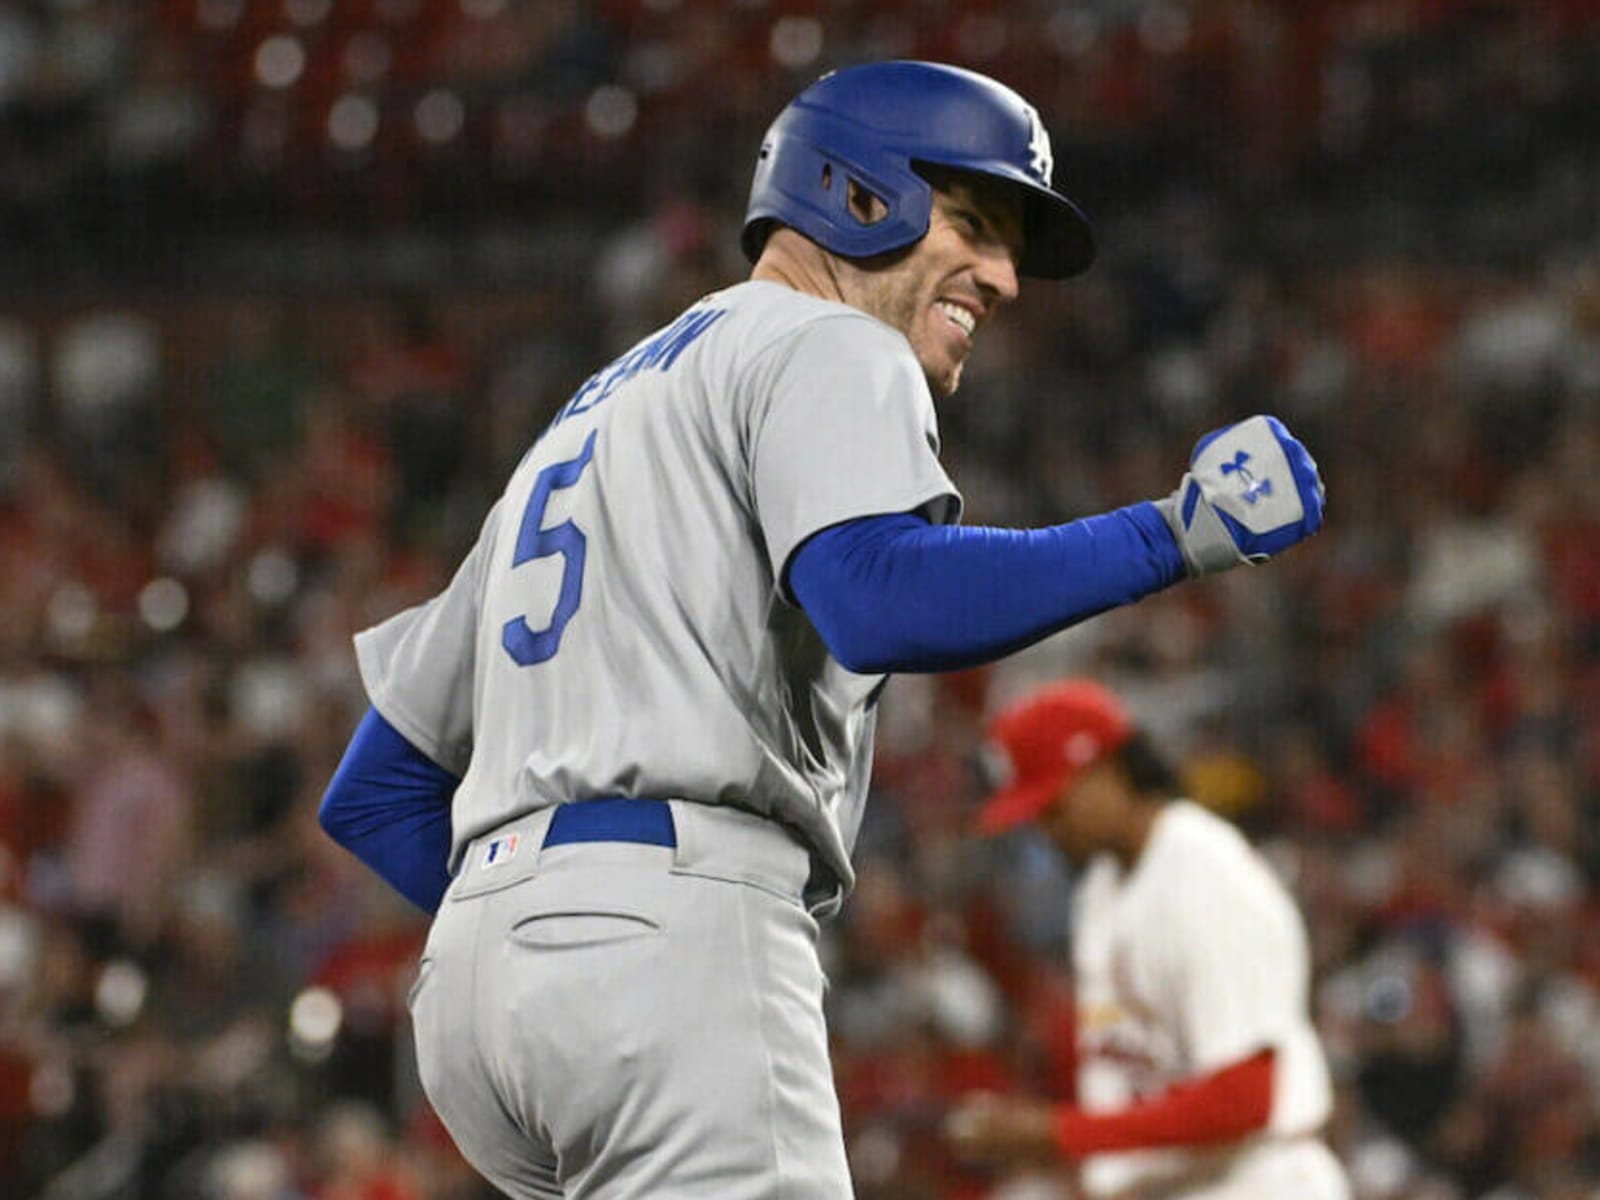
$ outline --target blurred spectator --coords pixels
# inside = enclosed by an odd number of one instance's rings
[[[126,312],[87,313],[61,330],[54,346],[52,382],[61,440],[76,473],[112,500],[129,506],[150,489],[163,449],[159,441],[158,403],[161,384],[161,350],[158,330],[143,316]]]
[[[140,697],[128,693],[121,681],[108,679],[93,695],[81,731],[81,774],[72,782],[72,821],[66,833],[65,854],[69,907],[92,931],[101,954],[128,948],[147,948],[160,933],[181,875],[186,868],[194,815],[189,787],[163,757],[153,714]]]
[[[287,451],[301,431],[303,410],[322,377],[304,330],[298,329],[292,307],[273,303],[235,303],[226,310],[227,323],[219,351],[211,356],[211,378],[207,381],[205,421],[220,445],[224,464],[233,475],[252,482]]]
[[[387,451],[396,471],[395,533],[404,541],[419,534],[472,462],[472,409],[465,395],[467,365],[460,350],[446,340],[424,301],[415,297],[397,301],[392,311],[379,314],[349,371],[351,387],[384,432]]]
[[[403,1163],[394,1159],[392,1141],[378,1113],[361,1104],[347,1103],[331,1109],[318,1133],[316,1153],[320,1166],[321,1182],[311,1190],[311,1200],[414,1200],[418,1193],[402,1171]]]

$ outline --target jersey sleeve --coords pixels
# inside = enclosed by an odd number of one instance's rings
[[[840,315],[812,321],[761,357],[745,383],[750,390],[749,471],[753,501],[774,576],[781,579],[791,554],[809,535],[849,519],[884,513],[919,512],[935,523],[952,523],[960,517],[960,495],[940,464],[938,434],[932,398],[917,361],[901,334],[864,316]]]
[[[485,565],[491,557],[499,510],[497,505],[487,516],[479,538],[445,589],[427,602],[401,612],[355,637],[355,648],[362,681],[373,707],[410,743],[444,769],[463,776],[472,754],[475,658]]]

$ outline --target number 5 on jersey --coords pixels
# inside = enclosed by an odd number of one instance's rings
[[[537,476],[519,528],[512,569],[533,560],[559,554],[564,561],[558,597],[548,625],[540,630],[531,629],[524,616],[511,619],[503,626],[502,645],[513,660],[525,668],[548,660],[558,652],[563,630],[581,604],[587,537],[570,519],[548,529],[542,528],[546,508],[554,490],[572,487],[579,481],[592,456],[596,433],[592,431],[578,457],[548,465]]]

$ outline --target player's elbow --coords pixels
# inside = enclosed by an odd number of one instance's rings
[[[852,673],[863,675],[881,675],[891,673],[896,669],[892,657],[881,652],[876,653],[865,647],[846,646],[837,650],[830,646],[830,651],[838,662]]]
[[[350,814],[351,808],[348,797],[340,779],[336,776],[324,793],[318,809],[318,823],[326,835],[342,846],[348,846]]]
[[[883,674],[893,672],[904,659],[906,640],[894,614],[900,595],[892,585],[893,550],[908,534],[926,529],[925,520],[908,514],[889,514],[840,523],[810,537],[792,556],[787,578],[789,587],[833,658],[856,674]]]
[[[875,608],[879,598],[852,579],[839,579],[829,588],[810,587],[803,592],[796,588],[803,608],[830,655],[849,671],[859,674],[885,674],[894,670],[898,647],[889,624]]]
[[[344,848],[354,852],[354,846],[370,823],[370,796],[363,788],[356,750],[350,750],[335,772],[322,797],[318,810],[318,823],[325,834]]]
[[[831,601],[808,613],[816,630],[833,658],[848,670],[857,674],[886,674],[895,670],[895,647],[883,636],[883,632],[862,607],[848,605],[845,595],[835,594]]]

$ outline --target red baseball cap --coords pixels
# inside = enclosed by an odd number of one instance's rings
[[[1012,773],[1009,782],[987,798],[977,817],[977,829],[987,834],[999,833],[1034,820],[1050,806],[1068,784],[1086,768],[1123,746],[1135,730],[1126,708],[1110,690],[1090,680],[1068,680],[1041,689],[996,716],[987,730],[991,742],[1003,753]]]

